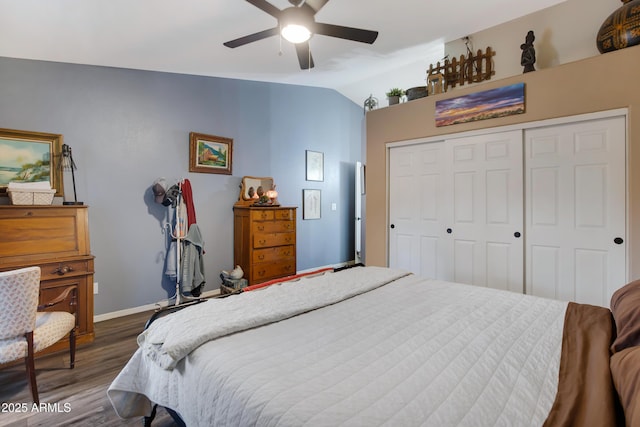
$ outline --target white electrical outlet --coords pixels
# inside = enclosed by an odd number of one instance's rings
[[[98,282],[94,282],[93,286],[94,290],[94,294],[98,294],[99,292],[99,286]]]
[[[331,205],[331,209],[332,211],[336,211],[337,209],[337,205],[336,203],[332,203]]]

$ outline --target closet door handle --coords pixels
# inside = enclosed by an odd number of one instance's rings
[[[394,229],[395,227],[394,223],[393,225],[392,223],[390,226],[391,229]]]
[[[521,233],[517,231],[514,233],[514,237],[519,238],[521,237]]]
[[[621,237],[617,237],[615,238],[614,239],[614,243],[619,245],[623,243],[624,241]]]
[[[449,235],[450,234],[452,233],[452,229],[451,228],[447,228],[446,231]]]

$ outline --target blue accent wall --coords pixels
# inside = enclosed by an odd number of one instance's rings
[[[78,199],[88,204],[92,252],[96,257],[95,281],[99,283],[99,294],[95,296],[95,314],[102,314],[157,302],[173,294],[173,284],[163,273],[167,246],[162,224],[169,210],[154,202],[151,186],[156,178],[164,177],[171,183],[186,177],[191,182],[197,219],[205,241],[206,291],[218,288],[220,270],[233,268],[233,205],[237,199],[241,176],[273,176],[281,204],[298,207],[298,270],[351,261],[354,257],[353,203],[355,162],[364,159],[364,117],[362,108],[334,90],[291,85],[6,58],[0,58],[0,127],[4,128],[63,134],[65,143],[71,145],[77,166],[76,179]],[[233,138],[233,172],[232,176],[189,172],[189,135],[190,131]],[[302,220],[302,191],[306,188],[322,189],[321,220]],[[324,152],[324,182],[305,181],[305,150]],[[65,194],[70,200],[73,194],[70,174],[65,172]]]

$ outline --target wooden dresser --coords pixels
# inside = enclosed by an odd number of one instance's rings
[[[281,277],[296,274],[296,207],[266,207],[234,206],[234,265],[240,265],[244,271],[244,276],[248,281],[250,285]]]
[[[88,206],[11,206],[0,206],[0,271],[11,270],[31,266],[41,266],[41,283],[40,302],[51,299],[59,294],[63,288],[75,283],[78,287],[77,313],[79,326],[77,337],[78,344],[94,341],[93,308],[93,288],[94,258],[90,252],[88,220]],[[68,349],[68,340],[65,339],[49,348],[46,352]],[[54,310],[70,309],[68,301],[65,308],[61,305],[54,306]]]

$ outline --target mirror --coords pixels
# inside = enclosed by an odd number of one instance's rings
[[[243,176],[240,186],[240,192],[237,205],[252,205],[259,201],[261,195],[266,195],[267,191],[274,189],[273,177],[261,177]]]

